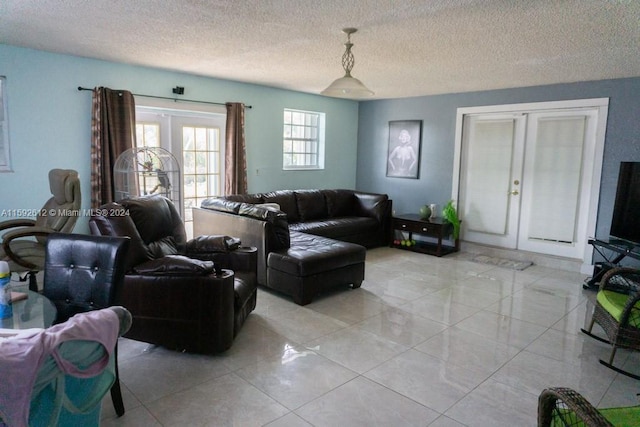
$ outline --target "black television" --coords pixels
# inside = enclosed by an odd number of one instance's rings
[[[640,162],[621,162],[620,167],[615,201],[610,232],[610,237],[624,240],[640,246]]]

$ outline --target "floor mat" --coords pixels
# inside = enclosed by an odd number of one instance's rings
[[[471,259],[476,262],[495,266],[515,270],[523,270],[534,264],[530,261],[520,261],[497,257],[493,257],[484,255],[477,255]]]

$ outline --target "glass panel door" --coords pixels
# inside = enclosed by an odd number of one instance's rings
[[[579,213],[588,209],[591,168],[584,167],[593,161],[592,153],[595,142],[596,118],[596,110],[575,110],[529,114],[527,130],[522,200],[522,209],[521,230],[518,245],[519,249],[575,258],[581,257],[583,246],[587,238],[586,219]]]
[[[492,115],[490,116],[466,116],[463,130],[463,148],[462,152],[460,206],[463,233],[465,240],[478,243],[496,245],[509,248],[516,248],[519,211],[519,183],[521,178],[522,144],[516,144],[517,139],[522,137],[524,126],[523,116],[505,115]]]

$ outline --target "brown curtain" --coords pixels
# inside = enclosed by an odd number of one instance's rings
[[[225,195],[238,194],[247,194],[247,188],[246,151],[244,128],[244,114],[245,106],[241,103],[226,103],[227,114],[226,125],[225,158]]]
[[[135,105],[134,98],[131,92],[122,90],[114,90],[103,87],[93,89],[91,156],[91,207],[96,208],[104,204],[114,201],[114,190],[113,168],[116,160],[121,153],[130,148],[135,147]]]

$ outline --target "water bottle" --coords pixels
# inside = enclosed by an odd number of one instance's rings
[[[11,299],[11,293],[10,286],[11,274],[8,263],[5,261],[0,261],[0,318],[11,318],[13,314],[12,310]]]

